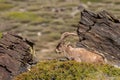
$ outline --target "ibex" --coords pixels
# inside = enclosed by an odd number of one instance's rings
[[[92,52],[84,48],[75,48],[73,47],[69,44],[65,44],[64,39],[70,35],[77,36],[77,34],[76,33],[72,33],[66,32],[62,34],[61,37],[60,41],[56,47],[56,52],[59,53],[57,52],[62,53],[63,53],[65,57],[66,56],[68,59],[73,60],[74,60],[78,62],[94,63],[105,63],[105,60],[103,56],[99,54],[95,53],[97,52]]]

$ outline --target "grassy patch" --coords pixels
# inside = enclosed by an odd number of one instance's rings
[[[45,18],[50,19],[48,18],[52,19],[56,18],[56,14],[52,12],[48,12],[42,11],[44,12],[39,13],[39,15]]]
[[[43,61],[45,62],[41,62],[34,67],[33,67],[31,71],[24,73],[16,77],[15,80],[53,80],[51,79],[58,80],[99,80],[97,79],[104,80],[112,79],[116,80],[120,80],[120,69],[118,69],[108,65],[92,64],[83,63],[79,63],[72,61],[60,62],[62,61]]]
[[[28,21],[34,20],[37,16],[36,14],[29,12],[10,12],[6,14],[7,16],[7,18],[16,20],[25,22]]]
[[[70,7],[78,6],[80,4],[78,3],[63,3],[58,6],[60,7],[67,7],[65,8]]]
[[[9,3],[1,3],[4,1],[0,0],[0,11],[4,11],[10,9],[14,7],[14,5]]]
[[[30,12],[10,12],[8,13],[4,16],[8,16],[5,18],[16,20],[22,22],[32,22],[32,24],[36,24],[40,23],[49,22],[49,20],[41,17],[34,13]]]
[[[39,24],[44,23],[48,23],[52,20],[45,18],[39,17],[35,19],[30,23],[33,24]]]
[[[7,1],[5,0],[0,0],[0,3],[3,2]]]

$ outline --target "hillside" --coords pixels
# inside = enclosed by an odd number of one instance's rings
[[[115,68],[111,66],[107,65],[94,64],[80,63],[72,61],[68,61],[64,62],[58,61],[52,60],[54,61],[45,61],[41,62],[31,69],[31,71],[24,73],[16,77],[15,80],[120,80],[120,69]]]

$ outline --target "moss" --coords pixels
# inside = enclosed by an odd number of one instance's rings
[[[2,0],[0,2],[0,11],[4,11],[10,9],[14,7],[14,5],[9,3],[2,3]]]
[[[98,77],[101,80],[105,80],[115,78],[113,79],[118,80],[120,79],[119,75],[120,77],[120,69],[114,68],[113,66],[105,65],[96,64],[80,63],[72,61],[60,62],[62,61],[44,61],[39,63],[34,67],[33,67],[31,71],[24,73],[16,77],[15,80],[49,80],[53,79],[58,80],[98,80]]]

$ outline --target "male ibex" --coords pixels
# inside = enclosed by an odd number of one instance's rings
[[[99,63],[97,62],[101,63],[105,63],[105,60],[103,56],[99,54],[95,53],[97,52],[92,52],[84,48],[75,48],[73,47],[69,44],[65,44],[64,39],[70,35],[78,36],[77,35],[76,33],[72,33],[66,32],[62,34],[61,37],[60,41],[57,46],[56,48],[56,52],[63,53],[65,57],[66,56],[68,59],[73,60],[74,60],[78,62],[82,62],[93,63]]]

